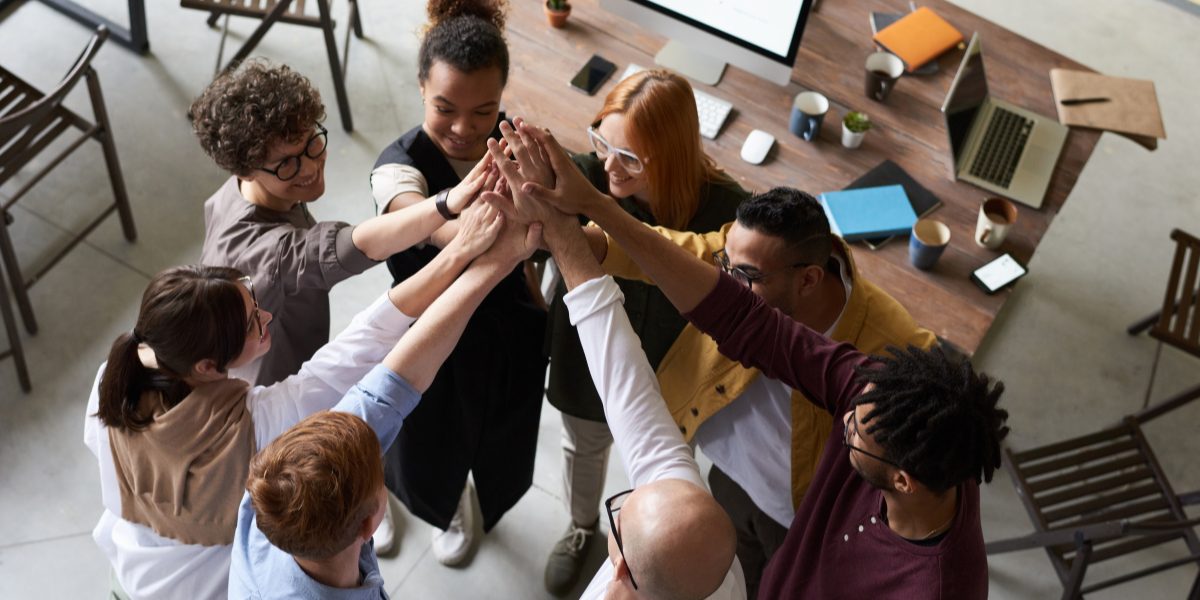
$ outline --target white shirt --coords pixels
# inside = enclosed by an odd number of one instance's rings
[[[624,296],[610,275],[585,282],[564,296],[572,324],[577,327],[591,376],[603,405],[610,430],[631,484],[636,487],[662,479],[683,479],[708,490],[694,458],[672,418],[661,396],[657,379],[622,306]],[[746,596],[744,576],[736,556],[723,583],[709,599],[714,600],[744,600]],[[587,600],[598,600],[605,597],[607,584],[612,579],[613,565],[606,560],[580,598]]]
[[[701,450],[716,466],[745,491],[757,507],[785,528],[790,527],[795,515],[791,491],[792,387],[760,375],[740,396],[707,419],[697,428],[694,438]],[[846,262],[835,252],[832,256],[837,262],[848,302],[852,289],[852,283],[846,269]],[[838,318],[824,335],[831,336],[845,310],[844,305]]]
[[[388,163],[380,166],[372,171],[370,181],[373,195],[377,208],[377,214],[383,214],[387,209],[391,201],[398,195],[404,193],[417,193],[424,197],[429,198],[428,186],[425,176],[416,168],[410,165],[394,163]],[[447,161],[460,179],[464,179],[476,165],[478,161],[463,161],[446,157]]]
[[[85,422],[84,442],[98,459],[105,512],[93,532],[94,540],[111,562],[121,585],[132,600],[157,598],[226,599],[232,546],[205,546],[184,544],[158,535],[150,528],[123,520],[120,493],[107,430],[95,415],[98,409],[98,386],[106,365],[101,365],[89,398]],[[270,387],[254,386],[247,392],[246,404],[251,414],[258,451],[309,414],[331,408],[390,351],[415,319],[402,314],[385,294],[356,316],[346,330],[322,348],[294,375]]]

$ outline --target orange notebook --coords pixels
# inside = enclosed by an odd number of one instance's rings
[[[952,26],[927,7],[922,7],[875,34],[873,38],[877,44],[900,58],[905,64],[905,68],[910,72],[922,66],[963,41],[963,35]]]

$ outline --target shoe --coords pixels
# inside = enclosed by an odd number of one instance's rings
[[[599,519],[595,524],[589,528],[578,527],[572,522],[561,539],[557,542],[547,562],[544,577],[544,586],[547,591],[557,596],[564,596],[573,589],[579,578],[584,560],[596,535],[599,525]]]
[[[376,554],[387,554],[394,549],[396,539],[395,522],[393,511],[392,495],[390,491],[387,494],[387,506],[382,521],[373,535],[373,543]]]
[[[453,566],[463,561],[469,552],[473,539],[474,532],[473,523],[473,487],[468,480],[464,488],[457,510],[448,528],[444,531],[435,527],[432,532],[432,548],[434,555],[439,562],[448,566]]]

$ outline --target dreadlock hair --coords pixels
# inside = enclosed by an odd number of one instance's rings
[[[890,459],[932,491],[939,494],[973,478],[978,483],[991,481],[995,470],[1001,465],[1000,443],[1010,430],[1005,424],[1009,412],[995,407],[1004,389],[1003,383],[997,382],[989,391],[989,380],[984,373],[975,373],[966,356],[952,361],[938,346],[926,351],[909,344],[906,351],[893,346],[885,348],[893,357],[873,357],[883,368],[856,367],[859,383],[874,383],[874,388],[855,398],[854,405],[875,404],[862,422]]]

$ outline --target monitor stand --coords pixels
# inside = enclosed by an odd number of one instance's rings
[[[689,47],[675,40],[671,40],[655,55],[655,60],[658,65],[670,69],[707,85],[716,86],[721,79],[726,66],[726,62],[696,51]]]

